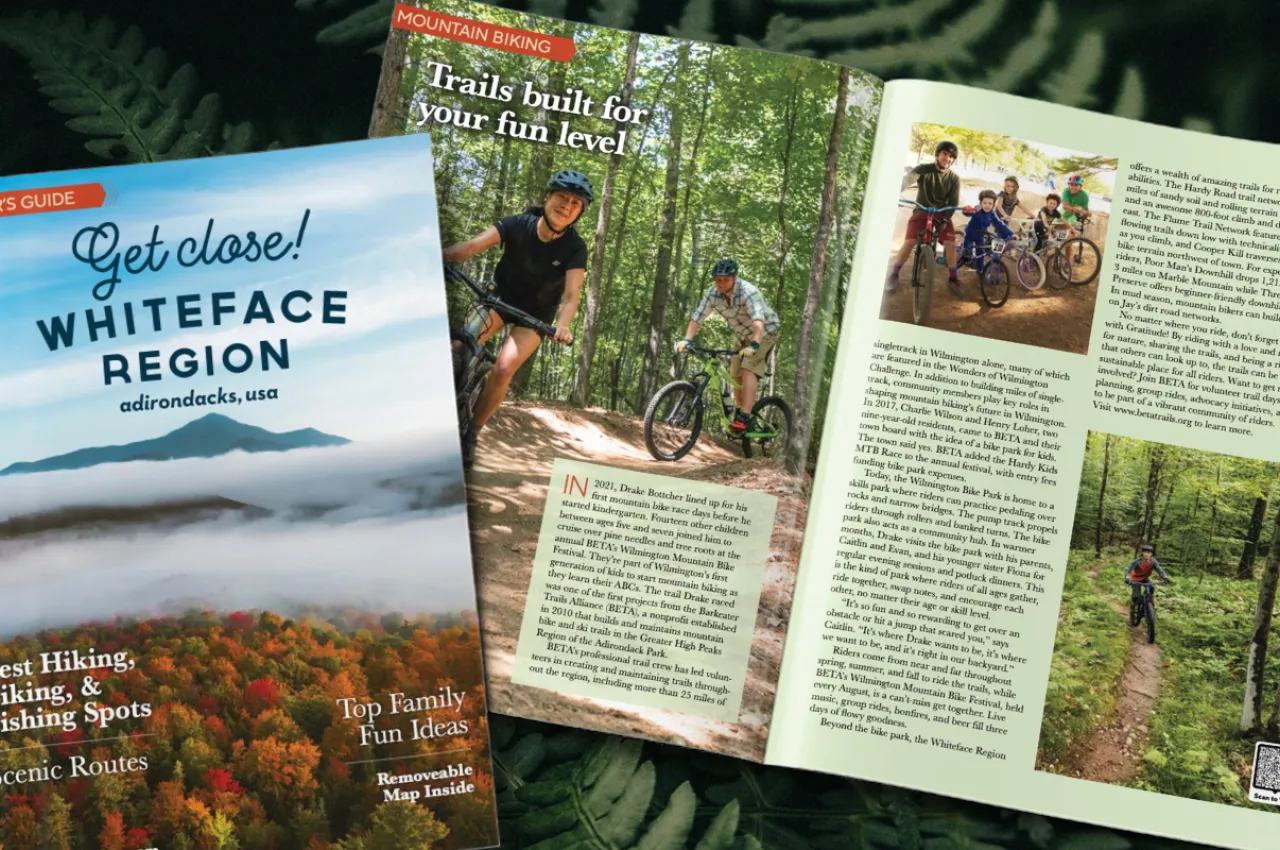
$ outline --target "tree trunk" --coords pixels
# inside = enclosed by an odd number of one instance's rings
[[[1261,724],[1261,698],[1263,683],[1263,675],[1277,587],[1277,580],[1280,576],[1280,513],[1278,511],[1272,534],[1271,544],[1259,588],[1253,628],[1250,638],[1248,660],[1246,670],[1245,690],[1240,727],[1242,732],[1258,732]]]
[[[408,103],[400,98],[401,82],[407,58],[408,30],[392,27],[385,45],[383,62],[375,97],[368,136],[374,138],[400,134],[406,124],[408,116],[403,105]]]
[[[850,75],[848,68],[840,68],[833,124],[826,152],[825,176],[819,215],[811,259],[809,279],[798,337],[793,412],[793,430],[788,443],[785,460],[788,473],[801,475],[805,469],[813,423],[809,402],[810,348],[813,342],[813,327],[817,315],[826,269],[827,249],[835,207],[836,183],[839,152],[845,121]]]
[[[799,82],[797,78],[792,84],[787,103],[784,120],[785,124],[785,141],[782,156],[782,174],[778,205],[778,223],[779,231],[777,287],[773,302],[775,309],[781,309],[785,280],[785,271],[788,249],[785,210],[795,129],[798,113]]]
[[[649,319],[649,329],[634,411],[641,414],[655,390],[666,318],[679,182],[683,125],[683,96],[672,100],[669,144],[667,154],[665,188],[656,267]],[[679,48],[675,74],[678,88],[683,89],[683,79],[688,65],[690,42],[682,42]]]
[[[1095,557],[1101,557],[1102,540],[1101,536],[1104,519],[1104,506],[1109,470],[1111,435],[1107,434],[1105,438],[1104,449],[1104,463],[1102,473],[1098,506],[1098,516],[1095,531]]]
[[[590,379],[596,344],[600,288],[602,281],[614,186],[623,154],[619,153],[610,157],[600,194],[595,240],[586,284],[585,303],[580,335],[578,368],[571,399],[574,406],[585,407],[590,403]],[[622,104],[630,106],[635,78],[639,35],[633,32],[628,41],[625,76],[621,97]],[[616,132],[626,129],[626,123],[618,121],[615,125]]]
[[[1218,497],[1221,484],[1222,462],[1220,457],[1217,468],[1216,481],[1211,510],[1211,519],[1204,557],[1202,565],[1202,573],[1208,569],[1212,556],[1218,509]]]
[[[1160,540],[1162,531],[1171,501],[1176,488],[1177,478],[1176,470],[1172,475],[1165,475],[1169,482],[1168,487],[1165,492],[1164,503],[1159,513],[1159,517],[1153,530],[1151,541],[1154,546]]]
[[[1267,505],[1267,499],[1261,495],[1256,498],[1247,532],[1245,546],[1238,566],[1237,579],[1244,580],[1252,580],[1254,576],[1254,566],[1265,513]]]

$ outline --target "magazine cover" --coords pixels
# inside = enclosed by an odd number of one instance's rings
[[[437,147],[437,182],[451,318],[458,357],[458,406],[472,512],[473,543],[492,706],[498,711],[761,759],[767,739],[815,461],[822,441],[834,348],[879,89],[871,77],[829,63],[566,22],[459,0],[432,0],[419,6],[397,4],[371,129],[372,136],[431,133]]]
[[[480,648],[456,427],[453,421],[430,138],[421,136],[246,155],[14,177],[0,181],[0,550],[5,592],[0,599],[0,811],[6,847],[255,848],[489,847],[498,844]]]

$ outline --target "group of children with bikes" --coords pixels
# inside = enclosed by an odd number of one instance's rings
[[[921,275],[927,275],[931,291],[933,269],[924,267],[922,245],[927,245],[930,256],[941,244],[948,272],[948,286],[957,297],[965,296],[958,274],[959,266],[970,265],[978,274],[985,300],[997,307],[1004,302],[1009,283],[1006,271],[990,261],[999,253],[992,249],[992,237],[1012,243],[1017,237],[1009,224],[1034,223],[1034,240],[1027,238],[1014,257],[1017,276],[1027,289],[1037,289],[1047,276],[1044,262],[1038,257],[1054,237],[1055,254],[1050,268],[1063,282],[1086,283],[1095,278],[1100,262],[1100,249],[1081,234],[1091,215],[1088,194],[1083,187],[1083,176],[1072,173],[1062,193],[1048,192],[1043,206],[1034,215],[1021,203],[1017,176],[1005,177],[1002,191],[980,190],[977,205],[960,206],[961,178],[952,168],[960,153],[956,143],[943,140],[936,145],[934,161],[918,165],[903,175],[902,190],[917,186],[915,201],[900,201],[913,207],[904,238],[885,282],[885,292],[895,292],[902,268],[914,251],[918,257],[912,276],[918,302]],[[959,210],[969,217],[964,229],[962,249],[958,257],[952,215]],[[1002,286],[1005,294],[996,301],[987,289]],[[917,306],[917,322],[927,315],[927,303]],[[1026,217],[1017,219],[1018,211]]]
[[[593,184],[584,173],[573,169],[557,171],[546,186],[542,204],[529,207],[522,213],[501,218],[473,237],[443,249],[446,274],[470,286],[478,299],[462,329],[453,333],[454,372],[459,394],[459,414],[464,466],[471,466],[479,432],[504,400],[514,375],[548,337],[566,346],[574,341],[571,328],[585,276],[587,245],[574,226],[594,199]],[[737,342],[729,367],[736,409],[728,427],[735,437],[756,437],[752,413],[759,378],[766,375],[766,361],[779,336],[780,321],[776,312],[767,304],[759,288],[739,276],[739,263],[727,258],[716,263],[712,271],[714,281],[691,312],[685,336],[674,344],[677,355],[693,350],[692,341],[701,323],[716,311],[729,326]],[[477,284],[454,265],[501,244],[503,250],[488,287]],[[484,359],[484,345],[505,326],[509,326],[495,353]]]

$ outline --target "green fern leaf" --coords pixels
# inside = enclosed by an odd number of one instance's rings
[[[740,804],[738,800],[734,799],[724,806],[713,820],[697,844],[694,850],[728,850],[732,843],[737,828],[740,812]]]
[[[71,116],[65,126],[78,133],[99,137],[86,142],[85,148],[99,157],[119,162],[147,162],[252,150],[255,135],[249,123],[233,126],[219,125],[220,104],[216,95],[206,95],[187,116],[198,97],[195,68],[187,64],[167,76],[168,61],[160,48],[147,49],[140,29],[129,26],[117,39],[115,26],[108,18],[99,18],[89,25],[81,15],[52,12],[0,19],[0,42],[24,56],[30,63],[41,93],[55,110]]]
[[[392,15],[396,0],[374,0],[376,1],[354,12],[342,19],[320,30],[316,37],[318,43],[333,46],[367,46],[377,43],[385,43],[391,24]]]
[[[1088,30],[1082,34],[1065,66],[1051,75],[1041,86],[1042,91],[1050,100],[1063,105],[1085,107],[1092,105],[1096,99],[1093,89],[1101,75],[1105,58],[1105,41],[1100,31]]]
[[[951,5],[952,0],[913,0],[898,6],[879,6],[858,14],[819,19],[795,27],[792,36],[810,43],[845,41],[903,33],[912,39],[924,25]]]
[[[602,26],[620,29],[631,29],[636,21],[638,6],[637,0],[598,0],[587,12],[588,20],[592,23]]]
[[[1141,73],[1131,65],[1125,68],[1119,93],[1111,112],[1118,116],[1136,119],[1141,117],[1144,111],[1144,91]]]
[[[528,8],[529,13],[550,17],[563,18],[567,17],[567,11],[568,5],[567,0],[530,0]]]
[[[693,823],[697,802],[697,798],[688,781],[676,788],[669,799],[667,806],[651,825],[637,846],[635,850],[673,850],[673,848],[683,847]]]
[[[673,37],[706,42],[718,42],[720,39],[714,28],[714,7],[713,0],[688,0],[677,26],[667,26],[667,34]]]
[[[1028,37],[1019,42],[1006,56],[1001,66],[988,74],[986,78],[976,83],[978,86],[1004,92],[1014,91],[1050,59],[1056,45],[1054,40],[1058,37],[1059,15],[1056,5],[1052,2],[1045,2],[1041,6]]]

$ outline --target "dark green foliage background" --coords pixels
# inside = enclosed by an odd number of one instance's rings
[[[1001,0],[681,0],[666,3],[626,0],[509,0],[503,5],[590,22],[830,57],[887,78],[918,77],[967,83],[1161,123],[1263,140],[1280,138],[1280,114],[1270,109],[1280,78],[1268,69],[1280,7],[1262,1],[1226,3],[1201,0],[1048,2]],[[196,103],[210,95],[201,118],[218,108],[218,125],[237,128],[232,145],[218,139],[213,150],[256,150],[359,139],[366,135],[391,4],[388,0],[224,0],[218,3],[105,0],[5,0],[0,5],[0,175],[90,167],[110,161],[87,150],[84,143],[111,136],[65,126],[71,115],[54,109],[34,78],[30,56],[41,50],[71,61],[79,52],[65,41],[33,39],[15,20],[25,10],[56,14],[53,30],[66,30],[71,12],[112,21],[116,39],[128,26],[139,26],[145,48],[160,48],[168,60],[164,80],[188,63],[197,74],[178,117],[190,133]],[[745,848],[1047,848],[1069,850],[1190,846],[826,776],[765,768],[646,742],[637,758],[654,764],[654,787],[639,831],[642,838],[674,804],[671,795],[686,782],[697,800],[687,845]],[[606,847],[581,833],[581,819],[563,808],[555,788],[575,788],[595,748],[619,746],[602,736],[494,717],[496,765],[506,847],[551,846]],[[736,815],[734,838],[728,846],[707,831],[718,814],[724,827]],[[123,161],[131,159],[123,144],[96,146]]]

